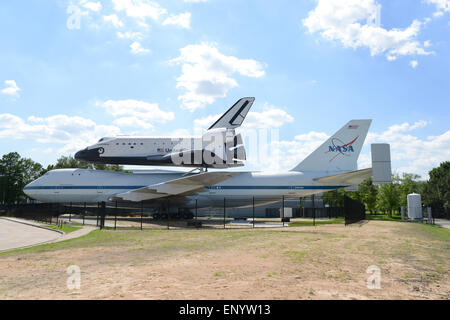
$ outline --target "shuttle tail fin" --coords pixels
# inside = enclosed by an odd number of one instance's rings
[[[234,129],[240,126],[243,122],[255,99],[256,98],[251,97],[247,98],[242,98],[235,103],[232,107],[217,120],[208,130],[220,128]]]
[[[372,120],[351,120],[299,164],[290,171],[352,171],[357,169],[357,161],[362,147],[370,126]]]

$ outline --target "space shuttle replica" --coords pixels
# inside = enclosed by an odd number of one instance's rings
[[[243,166],[246,155],[241,134],[236,134],[235,129],[240,127],[256,98],[251,97],[240,99],[213,124],[209,128],[201,137],[144,137],[128,136],[106,137],[101,139],[96,143],[74,154],[76,159],[93,163],[128,165],[173,166],[203,168],[229,168]]]

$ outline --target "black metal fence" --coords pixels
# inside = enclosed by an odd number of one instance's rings
[[[347,196],[344,197],[345,225],[356,223],[365,219],[365,210],[366,212],[365,206],[361,203]]]
[[[139,229],[143,230],[183,228],[189,227],[222,228],[243,228],[276,227],[286,226],[289,222],[304,221],[311,221],[314,225],[317,220],[327,220],[347,216],[356,207],[351,203],[352,207],[346,211],[343,199],[333,199],[337,201],[325,201],[319,196],[292,199],[280,198],[265,199],[253,198],[229,199],[225,198],[213,201],[200,199],[193,200],[188,205],[184,204],[170,203],[170,199],[157,205],[153,202],[126,202],[86,203],[36,204],[29,204],[0,207],[0,215],[4,215],[27,219],[43,221],[49,223],[68,222],[85,225],[92,225],[109,229]]]

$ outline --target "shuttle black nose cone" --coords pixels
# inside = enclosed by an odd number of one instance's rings
[[[75,159],[83,161],[93,161],[98,160],[99,156],[99,152],[97,148],[95,149],[90,149],[86,148],[77,152],[74,157],[75,157]]]
[[[86,149],[85,150],[81,150],[76,153],[74,157],[76,158],[74,159],[80,160],[84,160],[85,153]]]

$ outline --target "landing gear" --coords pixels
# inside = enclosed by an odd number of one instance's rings
[[[159,212],[154,212],[152,216],[153,216],[153,220],[158,220],[162,217],[161,216]]]
[[[170,218],[176,220],[186,220],[193,219],[194,216],[192,212],[188,209],[184,208],[180,208],[177,213],[170,213]],[[167,210],[161,209],[153,213],[152,218],[153,216],[153,220],[166,220],[168,219]]]

